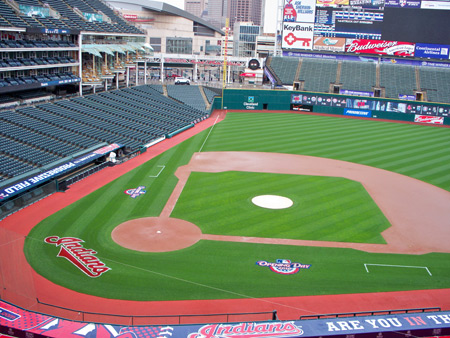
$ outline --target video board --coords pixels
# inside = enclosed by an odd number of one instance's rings
[[[341,52],[361,54],[371,54],[401,56],[414,56],[430,58],[449,59],[450,41],[450,1],[409,0],[284,0],[282,36],[282,49],[289,50],[311,50]]]

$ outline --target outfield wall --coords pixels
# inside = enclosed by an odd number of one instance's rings
[[[364,117],[369,118],[384,119],[446,125],[450,125],[450,105],[417,101],[411,101],[381,98],[319,93],[295,91],[273,90],[239,89],[225,89],[223,99],[223,109],[248,110],[291,110],[306,111],[318,113]]]

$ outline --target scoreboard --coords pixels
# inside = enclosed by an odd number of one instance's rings
[[[310,50],[339,52],[422,57],[441,59],[449,59],[450,39],[450,1],[414,0],[284,0],[282,31],[282,50]]]

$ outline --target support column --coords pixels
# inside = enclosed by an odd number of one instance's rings
[[[78,37],[78,48],[79,46],[78,55],[78,59],[79,65],[78,70],[79,68],[78,75],[80,79],[79,86],[79,95],[82,96],[83,96],[82,83],[82,64],[83,66],[82,59],[82,33],[80,33]]]
[[[160,73],[160,77],[162,84],[163,84],[165,80],[164,75],[164,62],[162,54],[161,56],[161,62]]]
[[[144,84],[147,84],[147,58],[144,62]]]
[[[138,81],[139,65],[138,61],[136,61],[135,68],[135,85],[137,86],[139,84]]]

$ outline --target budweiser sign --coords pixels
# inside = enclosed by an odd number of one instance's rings
[[[393,41],[381,40],[357,39],[348,39],[346,46],[346,52],[355,53],[365,53],[369,54],[390,55],[414,56],[414,50],[415,46],[414,43]]]
[[[441,124],[441,126],[444,122],[444,117],[420,115],[415,115],[415,117],[414,122],[423,123],[437,124]]]
[[[235,325],[221,324],[212,324],[201,327],[197,332],[189,334],[187,338],[249,338],[272,337],[294,337],[303,335],[304,331],[292,321],[288,322],[251,323],[243,323]]]
[[[57,257],[62,257],[68,260],[89,277],[95,278],[112,269],[108,267],[94,255],[98,253],[91,249],[84,248],[82,244],[83,240],[71,237],[65,237],[52,236],[45,238],[44,242],[61,247]]]

